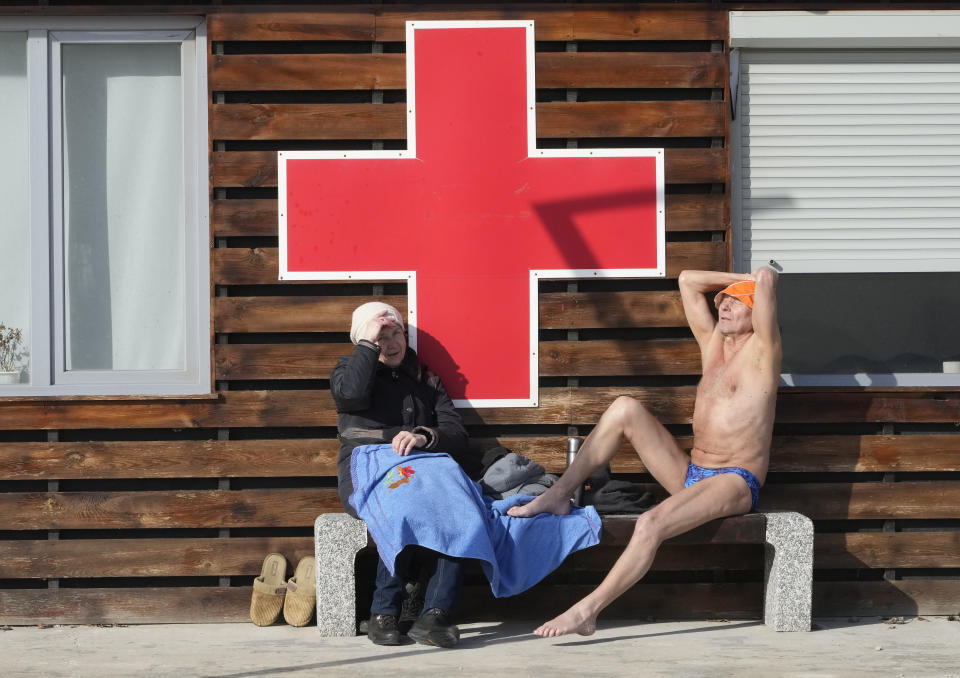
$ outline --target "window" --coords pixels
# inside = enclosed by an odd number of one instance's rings
[[[6,261],[0,268],[0,321],[9,332],[19,330],[23,341],[10,374],[0,375],[0,395],[64,395],[193,394],[209,392],[209,294],[206,155],[205,39],[198,19],[0,19],[0,141],[6,159],[0,171],[0,230]]]
[[[731,16],[731,44],[739,50],[731,65],[736,114],[733,123],[733,249],[735,270],[748,271],[772,261],[782,271],[779,292],[784,351],[784,382],[794,385],[960,385],[960,77],[960,49],[942,49],[960,34],[960,14],[953,12],[734,12]]]

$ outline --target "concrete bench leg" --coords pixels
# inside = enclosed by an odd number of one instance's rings
[[[319,516],[315,522],[315,547],[317,591],[317,627],[323,636],[356,636],[356,599],[355,562],[357,553],[368,544],[368,534],[365,522],[344,514],[325,514]]]
[[[765,553],[764,622],[776,631],[809,631],[811,627],[813,557],[813,539],[814,533],[812,521],[801,514],[793,512],[775,512],[765,514],[767,519]]]

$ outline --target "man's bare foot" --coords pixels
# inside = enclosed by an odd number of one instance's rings
[[[596,629],[596,617],[588,615],[580,611],[574,606],[561,615],[535,629],[533,633],[542,637],[554,637],[574,633],[584,636],[592,635]]]
[[[528,518],[543,513],[549,513],[557,515],[565,515],[570,513],[570,500],[557,492],[553,492],[552,489],[537,497],[527,504],[523,505],[514,506],[508,509],[507,514],[514,517]]]

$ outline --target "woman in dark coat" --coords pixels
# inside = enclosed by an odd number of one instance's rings
[[[479,463],[467,451],[467,435],[460,417],[439,378],[420,364],[414,351],[407,346],[402,317],[396,309],[379,301],[361,305],[354,311],[351,334],[354,350],[352,355],[341,358],[331,374],[331,388],[338,414],[338,430],[341,446],[338,462],[339,495],[346,512],[357,517],[349,498],[353,491],[350,467],[351,453],[357,446],[389,443],[398,455],[404,456],[415,450],[450,454],[470,474],[478,469]],[[433,551],[408,547],[397,557],[394,576],[390,574],[382,560],[378,564],[377,578],[367,636],[376,644],[397,645],[401,641],[398,623],[405,583],[414,553],[429,577],[426,587],[423,612],[407,633],[418,642],[452,648],[459,640],[459,630],[448,619],[462,581],[462,561]]]

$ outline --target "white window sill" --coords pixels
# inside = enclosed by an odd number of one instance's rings
[[[960,374],[944,373],[909,373],[875,374],[858,373],[845,375],[839,374],[814,375],[810,374],[781,374],[780,387],[881,387],[885,388],[896,387],[960,387]]]

